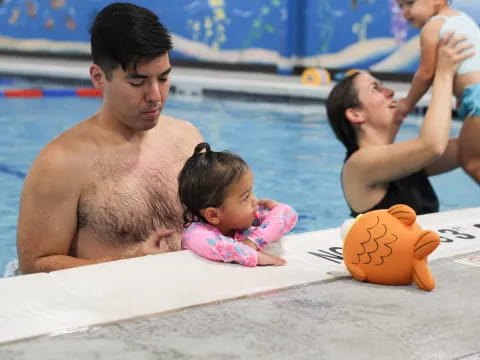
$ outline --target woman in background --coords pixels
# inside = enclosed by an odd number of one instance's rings
[[[452,108],[452,90],[453,78],[459,63],[464,59],[472,55],[472,51],[464,51],[471,48],[471,44],[464,42],[465,37],[454,37],[452,33],[448,33],[440,40],[431,103],[424,119],[418,137],[412,140],[395,142],[395,138],[403,121],[396,111],[398,103],[394,98],[393,90],[385,87],[376,79],[367,73],[359,72],[345,78],[332,89],[327,101],[327,113],[330,124],[337,137],[346,147],[347,152],[341,176],[344,195],[353,216],[371,210],[388,208],[393,205],[401,203],[411,206],[419,215],[439,211],[439,201],[428,177],[448,171],[459,166],[457,138],[449,139]]]

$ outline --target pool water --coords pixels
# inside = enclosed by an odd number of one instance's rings
[[[339,180],[344,151],[328,126],[324,106],[312,106],[217,100],[199,97],[181,97],[171,96],[164,113],[190,121],[196,125],[215,151],[227,149],[238,153],[249,163],[255,175],[255,191],[258,198],[270,198],[289,204],[295,208],[299,215],[299,221],[293,232],[297,233],[339,226],[350,215],[343,198]],[[24,177],[39,150],[57,134],[95,112],[101,103],[99,99],[77,98],[8,99],[4,97],[0,102],[0,176],[1,181],[0,194],[0,277],[9,260],[16,258],[15,236],[20,193]],[[460,170],[435,177],[432,181],[441,201],[441,210],[479,206],[478,186]],[[403,139],[415,137],[418,133],[419,119],[409,118],[399,137]],[[457,134],[461,123],[455,123],[451,134]]]

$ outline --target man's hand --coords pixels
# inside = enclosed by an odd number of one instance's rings
[[[257,264],[259,266],[273,265],[280,266],[287,264],[286,260],[278,256],[259,251],[258,253],[258,257]]]
[[[174,231],[171,229],[161,229],[155,231],[145,240],[141,243],[135,252],[133,256],[141,256],[153,254],[165,253],[170,251],[166,240],[164,239],[172,235]]]

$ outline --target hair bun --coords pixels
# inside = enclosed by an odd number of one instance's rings
[[[197,145],[194,150],[194,154],[192,155],[198,155],[203,152],[207,153],[211,152],[211,148],[209,144],[205,142],[202,142]]]

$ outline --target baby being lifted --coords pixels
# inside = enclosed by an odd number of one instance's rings
[[[454,9],[450,7],[451,1],[447,0],[397,0],[404,17],[413,27],[422,29],[420,37],[421,45],[421,57],[419,67],[415,74],[407,97],[399,101],[398,116],[404,116],[413,109],[416,104],[431,86],[435,69],[438,42],[443,35],[450,32],[462,41],[467,40],[464,46],[467,51],[473,51],[474,55],[463,60],[459,66],[454,81],[454,90],[458,105],[458,114],[464,121],[458,142],[459,160],[460,164],[464,169],[476,182],[480,184],[480,143],[479,139],[480,133],[480,29],[475,20],[465,13]]]

